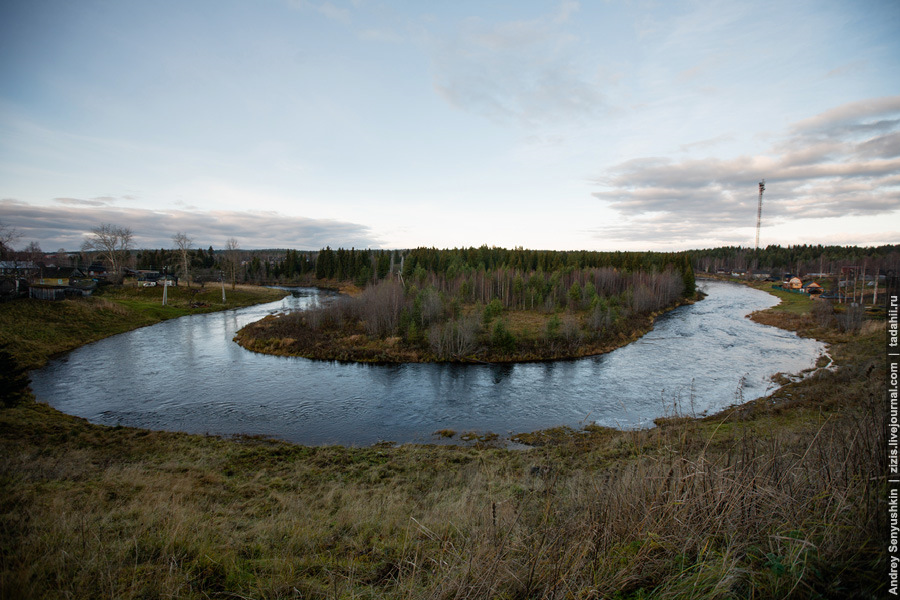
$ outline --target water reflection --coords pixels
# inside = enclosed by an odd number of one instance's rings
[[[508,365],[466,365],[432,364],[382,365],[329,362],[254,354],[231,341],[238,328],[269,314],[302,309],[314,302],[328,301],[335,294],[300,288],[279,302],[233,311],[186,317],[116,336],[84,347],[31,374],[36,396],[65,412],[101,423],[219,434],[243,433],[269,435],[307,444],[337,443],[365,445],[388,439],[399,442],[433,440],[432,433],[441,429],[492,431],[503,434],[561,425],[577,426],[589,419],[602,425],[626,428],[643,426],[674,410],[695,414],[718,410],[733,403],[737,394],[747,400],[763,395],[772,388],[770,377],[777,372],[798,372],[812,366],[822,349],[821,343],[751,322],[743,316],[778,302],[767,294],[741,286],[711,282],[707,300],[666,314],[650,334],[621,350],[602,356],[570,361]]]

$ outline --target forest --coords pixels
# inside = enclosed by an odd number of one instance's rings
[[[805,244],[789,246],[770,245],[765,248],[725,247],[690,251],[691,261],[697,272],[714,273],[719,269],[769,271],[778,276],[788,272],[796,274],[819,273],[835,273],[845,266],[867,266],[870,273],[892,269],[896,270],[900,262],[900,245],[885,245],[874,247],[846,246],[829,246]]]
[[[216,250],[211,247],[190,250],[189,265],[193,281],[215,281],[223,272],[233,272],[237,283],[270,284],[311,284],[316,281],[352,282],[360,287],[383,280],[391,273],[408,279],[423,271],[447,276],[452,280],[457,274],[471,271],[501,269],[550,273],[570,269],[609,267],[627,271],[659,269],[660,263],[678,265],[681,271],[686,260],[697,273],[714,273],[719,270],[769,272],[776,276],[785,274],[836,273],[844,266],[866,267],[871,273],[897,269],[900,264],[900,244],[874,247],[805,245],[787,246],[771,245],[765,248],[725,247],[692,250],[676,253],[634,252],[548,251],[487,247],[444,250],[425,248],[397,250],[326,248],[318,250],[275,249],[263,250]],[[182,262],[177,250],[168,249],[133,250],[130,263],[138,269],[180,268]]]
[[[651,325],[653,315],[694,298],[696,292],[693,271],[686,255],[655,253],[539,252],[493,248],[441,250],[422,248],[401,255],[399,267],[392,253],[379,254],[374,262],[377,283],[371,283],[355,297],[341,297],[309,310],[262,321],[240,331],[237,340],[244,346],[257,351],[314,358],[387,362],[426,361],[499,361],[555,359],[601,353],[628,342]],[[320,252],[315,270],[325,279],[370,277],[364,252],[326,249]]]

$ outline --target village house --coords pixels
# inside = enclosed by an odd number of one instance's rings
[[[58,300],[73,296],[89,296],[96,287],[96,283],[89,280],[85,282],[83,272],[77,268],[67,267],[43,267],[29,286],[29,297],[34,299],[51,300]]]
[[[34,273],[38,270],[38,266],[32,261],[0,261],[0,274],[21,277],[27,277]]]
[[[823,288],[817,283],[814,281],[806,285],[802,290],[814,297],[819,295],[823,293]]]
[[[107,268],[102,264],[97,262],[93,262],[87,269],[87,276],[98,279],[105,279],[107,276]]]

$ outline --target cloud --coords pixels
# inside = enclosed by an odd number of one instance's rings
[[[723,134],[712,138],[680,145],[680,151],[685,152],[689,152],[695,150],[714,147],[720,144],[733,141],[735,138],[733,134]]]
[[[726,159],[718,158],[676,160],[666,157],[648,157],[630,160],[614,166],[595,181],[603,188],[593,195],[607,203],[625,219],[624,224],[603,228],[594,232],[599,236],[617,240],[667,238],[674,242],[689,241],[704,231],[717,240],[747,240],[746,228],[755,228],[759,179],[766,178],[763,213],[764,225],[776,225],[798,219],[822,219],[855,216],[896,215],[900,204],[900,101],[899,97],[873,99],[843,105],[796,123],[764,154]]]
[[[321,2],[315,2],[308,0],[288,0],[287,5],[293,8],[301,10],[309,10],[314,11],[329,19],[345,24],[349,23],[351,19],[351,12],[349,8],[342,7],[328,0]]]
[[[350,18],[350,12],[348,9],[339,7],[327,1],[318,6],[318,12],[330,19],[336,20],[345,23],[349,22]]]
[[[95,207],[100,206],[108,206],[118,199],[111,197],[98,197],[91,199],[63,198],[55,198],[54,201],[63,204],[74,206],[91,206]]]
[[[493,24],[474,18],[464,21],[453,35],[435,40],[432,47],[434,86],[439,95],[456,108],[485,116],[499,122],[516,122],[530,125],[563,121],[592,115],[604,108],[606,102],[595,81],[585,75],[577,63],[573,48],[578,39],[566,31],[565,26],[579,6],[577,2],[563,2],[556,13],[532,20],[513,21]]]
[[[384,43],[401,43],[405,41],[405,38],[401,35],[391,30],[379,29],[372,28],[363,30],[358,34],[359,38],[365,41]]]
[[[161,211],[95,205],[90,202],[70,199],[61,206],[37,206],[11,199],[0,200],[0,209],[5,221],[23,234],[22,240],[37,241],[44,247],[78,249],[91,229],[104,222],[131,228],[135,234],[136,246],[143,248],[167,248],[172,246],[171,237],[178,232],[185,232],[194,240],[195,245],[221,247],[227,238],[236,237],[243,248],[280,248],[317,249],[327,245],[350,247],[380,247],[379,242],[372,235],[369,227],[345,221],[288,216],[274,212],[174,210]]]

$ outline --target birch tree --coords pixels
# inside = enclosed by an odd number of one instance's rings
[[[235,290],[237,271],[240,258],[239,242],[236,238],[232,237],[226,241],[225,249],[226,261],[230,276],[232,289]]]
[[[96,252],[101,260],[105,260],[109,263],[113,273],[113,277],[116,282],[121,282],[121,269],[133,245],[133,233],[131,229],[110,224],[103,224],[91,230],[91,234],[82,245],[82,250],[86,252]]]
[[[191,238],[186,233],[178,232],[172,238],[175,245],[180,254],[182,274],[188,287],[190,287],[190,260],[189,253],[193,243]]]

